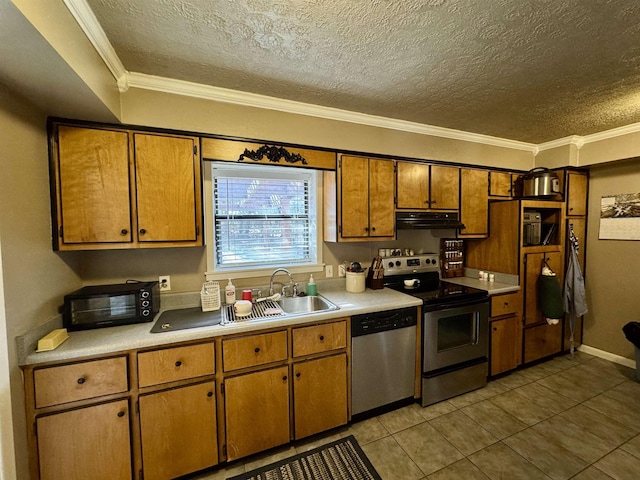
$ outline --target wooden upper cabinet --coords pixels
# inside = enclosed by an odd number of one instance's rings
[[[442,209],[457,210],[460,204],[459,200],[460,196],[459,188],[460,182],[460,169],[456,167],[438,166],[432,164],[430,175],[430,207],[433,209]]]
[[[444,166],[405,162],[397,162],[397,209],[412,209],[457,210],[459,206],[459,168]]]
[[[57,185],[57,223],[60,228],[54,234],[55,239],[61,238],[62,244],[68,245],[99,242],[99,243],[132,242],[132,226],[130,205],[129,158],[129,144],[127,132],[63,126],[59,126],[57,141],[57,161],[52,170],[52,184]]]
[[[567,207],[566,214],[569,216],[585,216],[587,213],[587,200],[588,176],[584,173],[572,172],[568,172],[566,179],[566,190],[567,194],[566,199]]]
[[[401,162],[397,162],[397,174],[396,178],[397,184],[397,208],[408,209],[429,209],[429,165],[417,163]]]
[[[392,238],[395,233],[394,198],[395,189],[394,184],[394,165],[392,160],[380,160],[361,157],[342,156],[339,171],[340,179],[340,235],[343,239],[354,238],[365,239],[385,237]]]
[[[134,131],[60,124],[53,124],[51,136],[51,182],[53,202],[53,229],[54,249],[75,250],[176,246],[199,246],[203,245],[200,159],[197,137],[150,134]]]
[[[200,188],[199,159],[196,152],[197,139],[190,137],[172,137],[135,133],[134,137],[136,170],[135,176],[138,224],[138,242],[195,242],[198,238],[200,225],[198,200]]]
[[[489,195],[493,197],[510,197],[513,195],[512,184],[512,174],[507,172],[491,171],[489,173]]]
[[[485,170],[467,169],[463,168],[460,173],[461,177],[461,213],[460,218],[465,227],[461,230],[459,235],[465,237],[473,237],[478,238],[487,237],[489,233],[488,216],[488,191],[489,173]]]

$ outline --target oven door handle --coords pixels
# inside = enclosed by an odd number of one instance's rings
[[[475,305],[489,302],[489,296],[478,299],[479,298],[474,299],[464,300],[445,303],[441,303],[436,305],[423,305],[423,312],[430,312],[448,310],[464,307],[471,305]]]

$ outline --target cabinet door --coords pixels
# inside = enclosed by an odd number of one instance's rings
[[[138,226],[138,242],[196,242],[200,234],[199,205],[200,182],[199,177],[199,163],[195,148],[195,138],[185,137],[173,137],[136,133],[134,137],[135,149],[137,210]]]
[[[488,237],[488,172],[484,170],[466,169],[461,169],[461,200],[460,217],[462,222],[466,227],[460,231],[460,236]]]
[[[488,173],[490,177],[489,190],[489,196],[508,197],[512,197],[512,177],[511,173],[503,172],[492,171]]]
[[[341,209],[341,237],[365,237],[369,235],[369,162],[367,158],[343,156],[341,160],[340,173],[341,197],[340,201]]]
[[[560,352],[562,347],[563,330],[562,321],[558,324],[552,325],[546,323],[525,329],[524,334],[524,352],[523,359],[524,363],[532,362],[542,358],[550,356]]]
[[[459,175],[460,169],[456,167],[451,167],[432,165],[430,172],[430,208],[435,209],[443,209],[458,210],[460,194],[459,187]]]
[[[529,325],[539,323],[544,321],[543,315],[539,307],[538,298],[538,289],[537,282],[542,266],[543,259],[546,259],[549,266],[557,275],[562,288],[562,275],[563,269],[562,256],[561,252],[549,252],[547,253],[534,253],[526,254],[524,264],[525,271],[524,308],[525,325]]]
[[[588,178],[586,174],[570,172],[567,175],[567,215],[572,216],[583,216],[587,214],[587,198]]]
[[[293,366],[295,438],[300,439],[347,423],[347,377],[346,354],[341,354],[304,362],[297,363]]]
[[[496,375],[514,369],[520,364],[522,339],[521,320],[519,316],[513,316],[502,319],[491,321],[490,352],[490,375]]]
[[[396,176],[397,190],[397,208],[416,209],[429,209],[429,165],[417,163],[401,162],[397,162],[397,172]]]
[[[215,385],[212,381],[142,396],[139,400],[140,406],[140,421],[144,478],[148,480],[167,480],[209,467],[218,463],[218,457],[215,394]]]
[[[85,480],[128,480],[132,478],[132,466],[130,440],[129,411],[127,400],[107,403],[37,418],[37,440],[40,475],[40,480],[59,480],[64,479]]]
[[[288,367],[283,366],[275,368],[225,379],[224,384],[226,441],[227,460],[230,461],[289,442],[290,438],[289,409],[289,390]]]
[[[370,159],[369,164],[369,232],[371,237],[392,237],[395,233],[395,219],[394,204],[395,192],[394,169],[393,161],[387,160],[380,160]]]
[[[58,126],[58,156],[57,160],[58,204],[58,226],[62,228],[62,244],[125,242],[132,242],[131,225],[128,137],[127,132],[64,126]]]

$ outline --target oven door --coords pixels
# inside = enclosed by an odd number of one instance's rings
[[[445,369],[461,363],[481,358],[486,358],[488,354],[488,320],[489,304],[487,300],[480,302],[474,302],[470,304],[455,306],[451,306],[438,310],[425,312],[423,322],[423,373],[432,372],[436,370]]]

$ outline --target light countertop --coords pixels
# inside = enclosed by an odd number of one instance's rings
[[[423,304],[420,299],[387,288],[376,290],[367,289],[364,293],[350,293],[345,291],[343,284],[333,283],[319,287],[319,293],[338,306],[338,310],[300,316],[280,317],[274,319],[240,322],[229,325],[216,325],[156,333],[149,333],[162,311],[156,316],[152,322],[82,331],[69,332],[69,339],[54,350],[45,352],[35,352],[33,341],[26,341],[24,351],[19,351],[19,362],[21,366],[64,361],[99,355],[104,355],[131,350],[205,339],[225,335],[251,332],[267,328],[291,326],[325,320],[419,305]],[[209,312],[213,316],[220,316],[219,312]],[[181,305],[182,309],[195,305]]]

